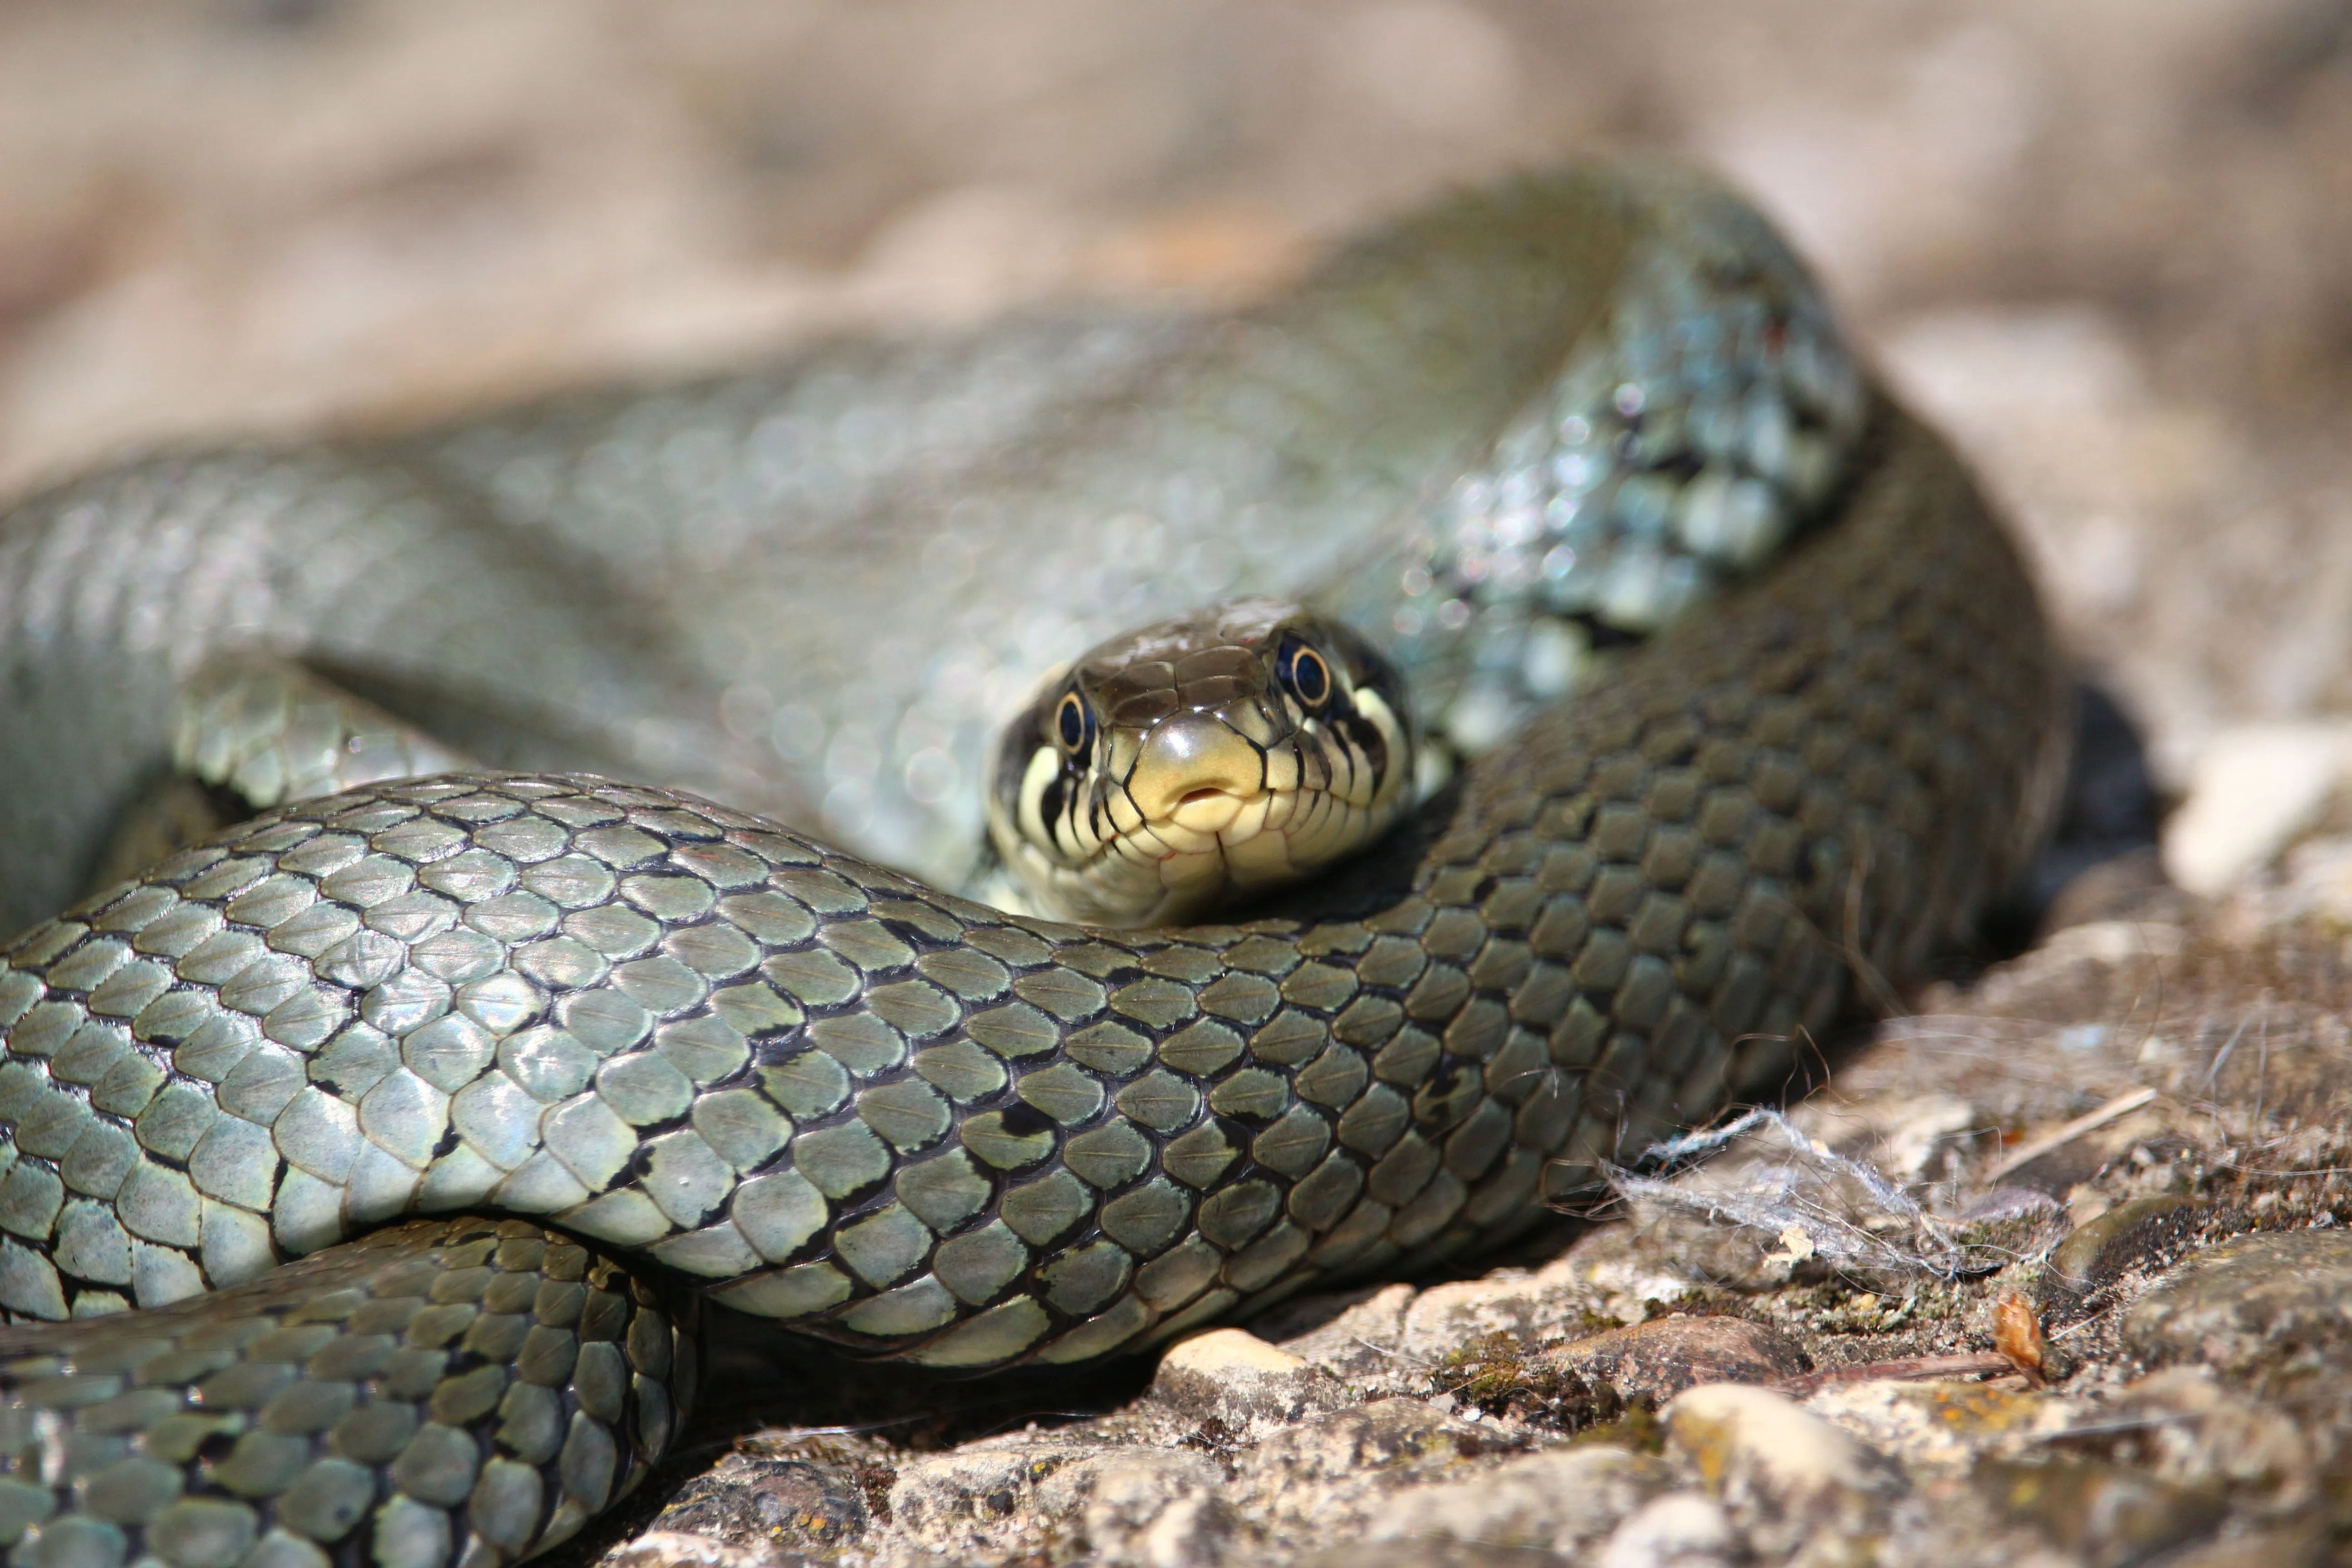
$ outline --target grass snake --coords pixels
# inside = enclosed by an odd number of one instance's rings
[[[1854,399],[1843,455],[1791,552],[1625,654],[1598,685],[1546,700],[1521,633],[1499,662],[1395,605],[1388,633],[1472,732],[1498,702],[1518,725],[1370,856],[1249,923],[1115,933],[1013,918],[945,892],[977,809],[931,812],[919,754],[961,770],[962,712],[1003,700],[975,624],[939,611],[1022,569],[1056,592],[1009,637],[1048,657],[1230,588],[1366,587],[1379,549],[1332,522],[1433,516],[1608,322],[1615,281],[1682,247],[1694,212],[1761,234],[1725,196],[1653,166],[1601,164],[1505,187],[1408,221],[1258,312],[1222,321],[1018,327],[962,344],[823,349],[791,372],[565,403],[400,442],[153,459],[35,497],[0,526],[0,900],[14,921],[65,905],[110,819],[163,764],[176,687],[223,647],[289,655],[447,734],[499,770],[597,765],[737,801],[540,770],[388,782],[283,805],[31,930],[0,966],[0,1534],[26,1568],[479,1567],[562,1541],[647,1472],[692,1396],[695,1304],[703,1294],[856,1348],[949,1369],[1077,1361],[1160,1340],[1323,1279],[1422,1268],[1512,1235],[1607,1158],[1773,1085],[1864,973],[1901,984],[2019,868],[2060,766],[2061,667],[2021,565],[1945,444],[1877,393]],[[1394,560],[1467,604],[1510,539],[1410,527]],[[1247,525],[1206,586],[1169,586],[1188,519],[1205,509]],[[1081,559],[1057,525],[1082,518],[1150,559]],[[932,519],[926,538],[870,538],[878,517]]]

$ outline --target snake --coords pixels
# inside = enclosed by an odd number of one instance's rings
[[[1510,1238],[1622,1154],[1773,1087],[1857,990],[1913,980],[2028,858],[2063,770],[2067,682],[2029,575],[1959,458],[1885,392],[1859,382],[1833,454],[1771,428],[1806,518],[1775,562],[1751,561],[1768,509],[1707,464],[1700,419],[1649,422],[1644,382],[1587,363],[1594,341],[1706,355],[1708,281],[1788,275],[1763,220],[1708,183],[1648,163],[1596,161],[1436,203],[1238,315],[1034,321],[944,344],[842,342],[779,371],[579,398],[393,440],[162,456],[53,488],[0,522],[0,898],[29,929],[0,962],[0,1532],[26,1568],[485,1568],[569,1540],[650,1473],[689,1410],[705,1301],[851,1349],[955,1373],[1087,1362],[1236,1318],[1312,1284],[1427,1269]],[[1325,584],[1328,606],[1398,661],[1468,759],[1376,847],[1225,922],[1117,930],[1013,914],[958,894],[980,806],[952,805],[966,711],[1017,705],[1017,683],[980,655],[1001,634],[1036,666],[1235,588],[1298,597]],[[225,651],[291,660],[449,738],[475,765],[289,800],[77,900],[111,819],[168,763],[175,692]],[[1574,537],[1604,574],[1581,598],[1551,591],[1598,437],[1614,519],[1679,529],[1696,565],[1660,566],[1637,528]],[[1647,629],[1584,684],[1559,680],[1561,639],[1605,600]],[[1040,603],[1009,635],[947,606]],[[1749,334],[1774,364],[1800,358],[1780,316]],[[931,519],[927,536],[875,538],[881,517]]]

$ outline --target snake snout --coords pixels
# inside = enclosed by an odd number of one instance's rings
[[[1265,766],[1260,753],[1246,739],[1212,715],[1193,713],[1175,715],[1154,727],[1144,742],[1126,788],[1148,822],[1170,822],[1196,832],[1214,834],[1225,826],[1265,788]]]

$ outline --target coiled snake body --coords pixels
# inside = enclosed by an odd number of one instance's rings
[[[518,1559],[573,1533],[658,1458],[693,1387],[684,1287],[861,1349],[950,1369],[1077,1360],[1160,1340],[1325,1278],[1421,1266],[1507,1237],[1607,1157],[1773,1083],[1865,968],[1900,980],[2007,879],[2028,847],[2056,764],[2062,683],[2030,585],[1960,466],[1936,437],[1884,399],[1871,402],[1834,503],[1787,561],[1631,654],[1608,683],[1541,712],[1362,865],[1254,923],[1113,934],[1003,916],[740,810],[582,775],[501,773],[386,784],[284,807],[31,931],[0,967],[0,1303],[20,1319],[142,1310],[0,1333],[0,1537],[38,1568],[481,1564]],[[157,756],[169,686],[198,644],[247,637],[361,678],[483,735],[615,753],[642,776],[682,777],[697,735],[665,728],[720,660],[656,625],[579,619],[565,594],[621,615],[614,563],[565,576],[525,494],[479,529],[449,522],[467,458],[517,437],[495,420],[432,447],[150,466],[36,500],[0,530],[10,906],[58,901],[96,823]],[[1260,505],[1259,530],[1417,493],[1544,381],[1656,212],[1652,172],[1597,169],[1450,210],[1322,289],[1347,364],[1403,376],[1339,453],[1312,445],[1346,410],[1259,423],[1280,460],[1219,505]],[[1141,417],[1049,425],[998,479],[1027,494],[1098,496],[1132,480]],[[1212,332],[1159,405],[1230,431],[1260,399],[1233,357],[1274,351]],[[452,571],[418,547],[482,534],[520,573]],[[773,681],[726,694],[764,723],[789,705]],[[57,565],[137,546],[148,555],[77,579]],[[915,468],[991,436],[965,427],[929,440]],[[704,764],[726,783],[730,726],[711,725]]]

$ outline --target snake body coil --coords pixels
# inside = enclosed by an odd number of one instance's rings
[[[1775,1081],[1864,969],[1900,980],[2006,881],[2029,847],[2056,761],[2062,682],[2029,583],[1961,468],[1936,437],[1881,401],[1832,514],[1783,565],[1630,656],[1613,681],[1541,714],[1366,862],[1282,913],[1247,924],[1117,934],[1014,918],[943,894],[763,819],[686,795],[572,775],[498,773],[386,784],[281,808],[31,931],[1,967],[0,1305],[28,1318],[160,1308],[0,1334],[0,1534],[38,1568],[488,1565],[566,1538],[657,1458],[691,1389],[688,1299],[623,1272],[638,1257],[730,1303],[863,1350],[957,1369],[1092,1358],[1234,1314],[1316,1279],[1423,1265],[1507,1237],[1606,1159]]]

